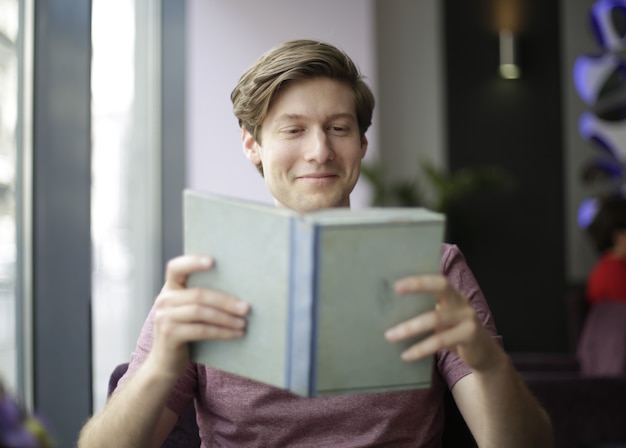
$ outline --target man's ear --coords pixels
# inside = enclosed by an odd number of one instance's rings
[[[361,158],[363,158],[366,154],[367,149],[368,145],[368,141],[366,136],[364,134],[361,138]]]
[[[261,165],[261,159],[258,150],[258,145],[251,133],[244,128],[242,128],[242,145],[244,154],[248,160],[256,166]]]

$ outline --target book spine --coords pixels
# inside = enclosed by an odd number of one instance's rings
[[[311,261],[312,265],[310,271],[310,283],[309,290],[311,295],[310,300],[310,313],[308,317],[309,321],[311,338],[310,343],[310,362],[309,385],[309,396],[318,396],[318,380],[317,376],[318,356],[318,343],[319,337],[318,333],[319,309],[319,285],[320,241],[320,233],[322,228],[316,224],[312,230],[313,236],[311,242]]]
[[[287,388],[298,395],[305,396],[314,396],[316,392],[315,388],[314,355],[315,334],[314,321],[314,303],[316,292],[314,285],[316,272],[315,265],[316,251],[315,247],[316,231],[314,227],[303,220],[298,218],[291,218],[291,236],[289,296],[289,320],[287,328],[288,353],[286,367]]]

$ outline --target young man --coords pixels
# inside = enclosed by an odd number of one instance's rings
[[[497,337],[488,306],[460,251],[454,246],[444,245],[441,264],[443,275],[410,277],[398,280],[394,287],[398,294],[429,292],[437,297],[437,310],[415,317],[388,330],[384,336],[391,344],[434,329],[433,335],[407,349],[402,356],[407,363],[436,352],[436,367],[431,388],[425,390],[306,399],[291,393],[190,362],[188,342],[205,339],[228,339],[245,337],[246,316],[251,310],[244,297],[234,297],[218,291],[185,288],[186,279],[191,273],[212,268],[216,260],[195,256],[178,257],[168,264],[165,284],[144,326],[128,372],[106,407],[85,425],[79,441],[80,447],[113,446],[119,447],[160,446],[184,410],[194,399],[203,446],[294,447],[392,446],[397,447],[439,447],[443,424],[443,394],[448,386],[480,447],[539,447],[552,446],[551,422],[514,370]],[[357,181],[368,143],[365,134],[371,121],[375,99],[348,55],[326,43],[301,40],[289,42],[267,52],[242,76],[231,97],[241,129],[244,154],[261,172],[277,206],[301,211],[350,206],[350,194]]]

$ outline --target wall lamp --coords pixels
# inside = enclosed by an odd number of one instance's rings
[[[505,79],[518,79],[521,75],[521,73],[518,61],[517,48],[516,49],[517,44],[515,36],[513,32],[509,30],[504,29],[499,31],[499,51],[500,55],[499,70],[500,76]]]
[[[526,15],[527,0],[489,0],[488,4],[491,17],[492,29],[499,35],[499,74],[502,79],[517,79],[521,77],[521,73],[519,57],[519,39],[520,33],[524,28],[525,17]]]

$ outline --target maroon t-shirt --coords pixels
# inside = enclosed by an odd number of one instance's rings
[[[444,421],[443,396],[446,390],[471,371],[456,355],[441,350],[436,356],[431,388],[420,390],[357,395],[344,395],[320,398],[303,398],[287,391],[220,371],[203,365],[192,363],[177,383],[166,405],[180,415],[194,398],[198,425],[203,447],[348,447],[379,446],[408,447],[440,447]],[[451,284],[466,295],[490,334],[499,339],[490,311],[482,293],[460,250],[454,245],[443,244],[441,271],[449,280]],[[134,372],[145,359],[152,345],[153,312],[151,312],[143,328],[124,380]]]

